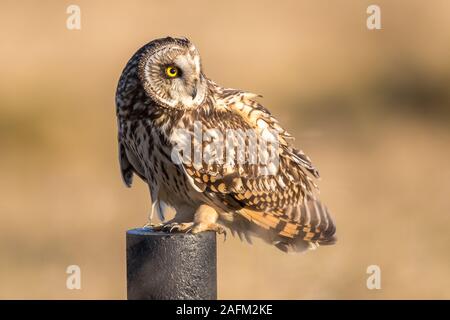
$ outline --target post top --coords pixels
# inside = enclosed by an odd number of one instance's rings
[[[197,234],[188,233],[180,232],[172,232],[172,233],[160,231],[155,231],[150,228],[146,227],[141,227],[143,228],[136,228],[127,230],[126,234],[128,235],[139,236],[172,236],[170,237],[178,236],[182,237],[191,236],[197,236],[200,234],[211,234],[209,233],[216,234],[212,231],[208,231]]]
[[[127,230],[127,234],[134,235],[168,235],[171,233],[168,233],[160,231],[155,231],[150,228],[146,227],[141,227],[143,228],[135,228]]]

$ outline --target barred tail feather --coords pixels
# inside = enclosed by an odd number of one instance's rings
[[[333,245],[336,241],[335,233],[336,229],[335,224],[330,215],[327,209],[322,203],[315,199],[310,198],[303,203],[287,208],[284,213],[270,212],[262,212],[244,208],[239,212],[243,217],[259,226],[262,232],[266,233],[265,239],[273,244],[279,249],[286,252],[300,252],[309,249],[314,249],[320,245]]]

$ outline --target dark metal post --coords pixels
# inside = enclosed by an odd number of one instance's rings
[[[143,299],[154,300],[185,299],[217,299],[216,233],[212,232],[204,232],[197,234],[153,232],[149,229],[138,228],[127,231],[126,237],[127,257],[127,297],[131,300]]]

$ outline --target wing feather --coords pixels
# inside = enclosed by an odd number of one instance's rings
[[[133,168],[127,157],[125,148],[122,142],[119,141],[118,149],[119,157],[119,162],[121,173],[122,179],[125,184],[127,187],[131,187],[133,179]]]
[[[304,153],[292,146],[292,137],[265,108],[255,100],[258,95],[239,90],[221,88],[213,84],[216,94],[214,103],[221,108],[213,108],[208,114],[208,118],[203,121],[211,127],[240,129],[244,131],[251,129],[259,139],[264,136],[268,131],[276,134],[278,139],[278,169],[275,174],[261,174],[268,172],[270,164],[250,163],[246,162],[242,163],[202,163],[201,166],[183,162],[184,171],[195,186],[196,190],[200,190],[211,197],[219,208],[228,209],[232,208],[243,218],[254,223],[263,229],[271,231],[275,237],[271,240],[280,244],[277,235],[284,239],[300,239],[304,241],[315,241],[321,243],[332,243],[334,231],[329,232],[334,226],[327,210],[314,198],[314,192],[317,187],[312,179],[319,177],[318,171]],[[242,137],[235,137],[234,143],[238,143]],[[308,217],[301,215],[306,211],[310,212]],[[320,230],[324,225],[329,230]]]

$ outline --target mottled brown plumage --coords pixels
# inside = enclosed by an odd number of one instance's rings
[[[312,180],[320,175],[304,153],[294,148],[291,142],[292,138],[280,125],[270,112],[256,101],[257,95],[236,89],[223,88],[207,78],[202,71],[199,53],[193,44],[186,39],[163,38],[153,41],[138,50],[125,67],[118,85],[116,97],[120,164],[123,178],[127,186],[131,186],[133,174],[139,175],[149,186],[154,209],[164,220],[164,213],[170,206],[176,210],[175,218],[166,224],[173,230],[198,232],[206,230],[222,231],[224,226],[248,241],[255,234],[284,251],[292,250],[298,251],[321,244],[334,244],[335,226],[327,210],[315,197],[316,186]],[[247,139],[246,132],[251,132],[258,141],[276,137],[276,143],[263,152],[258,153],[259,160],[266,158],[275,151],[277,155],[276,167],[274,161],[264,162],[239,161],[237,156],[233,162],[218,161],[217,156],[222,154],[221,145],[227,150],[235,150],[229,146],[243,145],[243,153],[230,151],[234,156],[241,155],[250,158],[253,142]],[[198,145],[216,158],[193,162],[194,155],[190,154],[189,161],[181,160],[181,152],[173,151],[188,146],[195,152]],[[211,141],[218,141],[220,136],[227,137],[213,148]],[[235,134],[230,137],[225,135],[230,128]],[[187,137],[179,132],[193,133]]]

